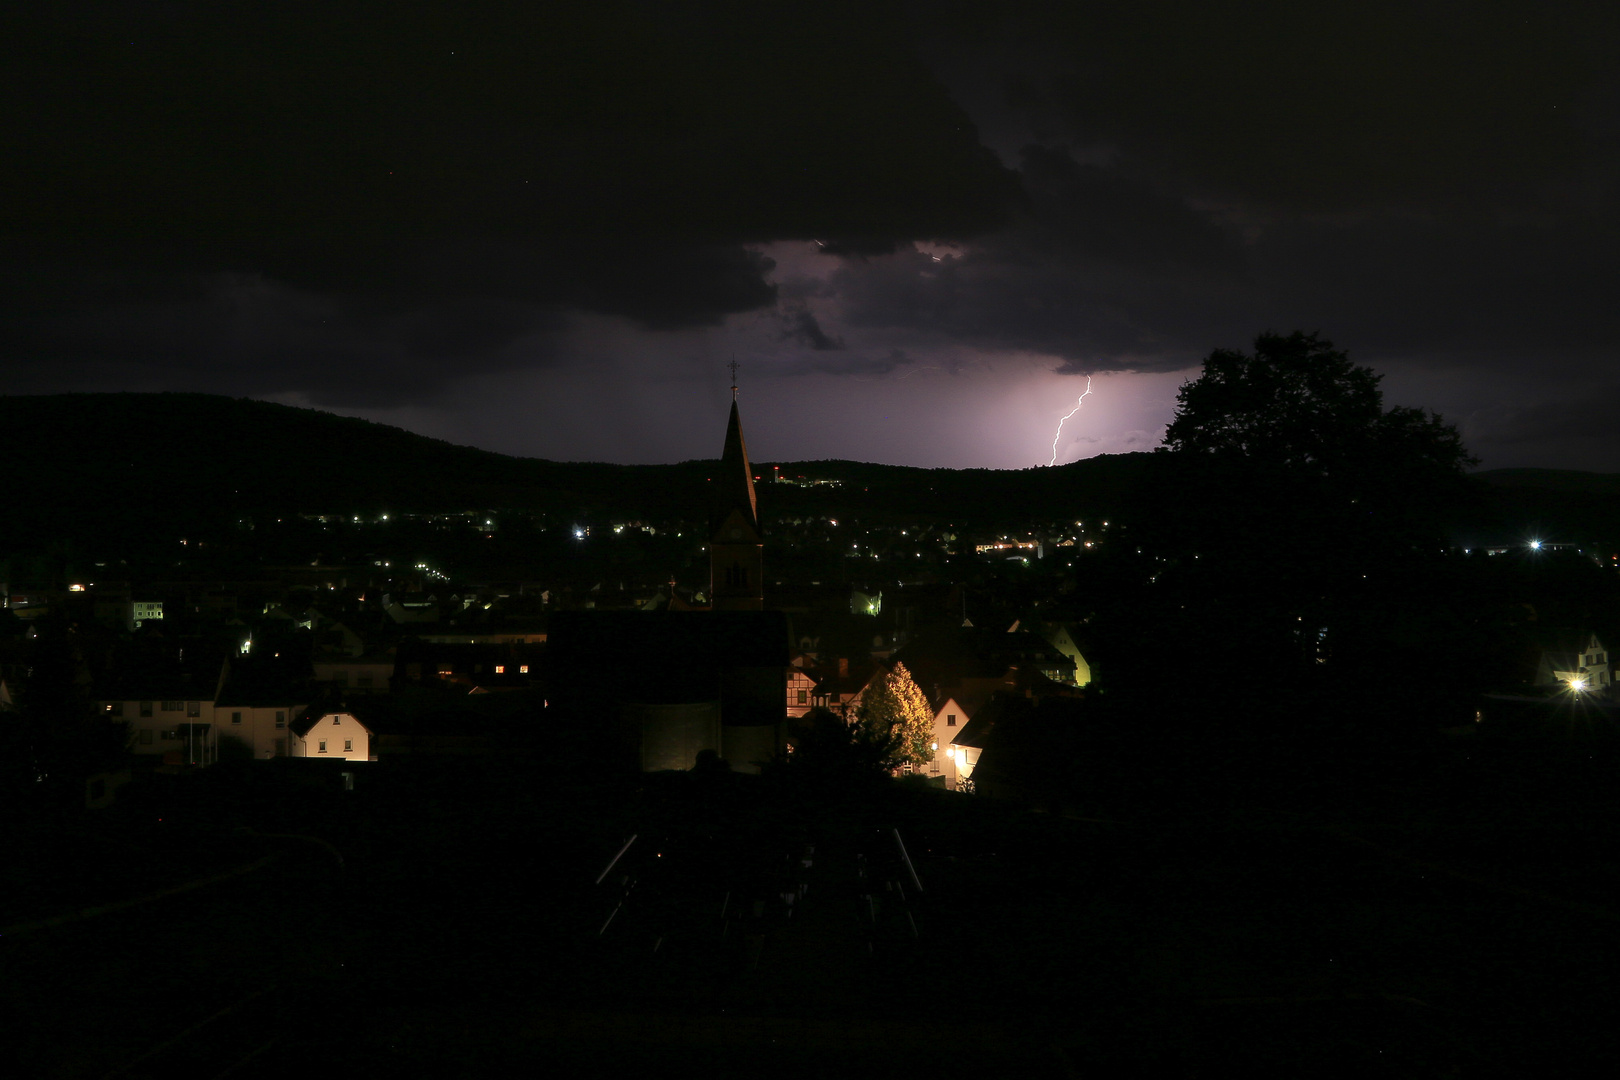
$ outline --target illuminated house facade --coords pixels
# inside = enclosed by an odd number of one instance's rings
[[[351,713],[314,708],[305,710],[289,727],[291,737],[288,756],[368,761],[373,759],[373,732]]]
[[[947,789],[957,790],[961,780],[971,775],[979,750],[977,746],[957,745],[957,741],[964,733],[968,724],[989,699],[988,695],[977,696],[947,697],[935,712],[933,744],[935,748],[933,760],[917,771],[932,776],[943,776]]]

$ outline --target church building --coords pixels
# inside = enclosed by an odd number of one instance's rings
[[[755,772],[783,748],[783,679],[788,667],[788,625],[784,613],[764,610],[762,536],[751,468],[741,430],[734,385],[732,406],[709,515],[710,606],[707,610],[619,611],[564,611],[552,617],[548,650],[555,675],[551,700],[553,715],[602,761],[617,761],[643,771],[686,770],[712,754],[740,772]]]

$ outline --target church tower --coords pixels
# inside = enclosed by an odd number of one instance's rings
[[[710,594],[712,610],[764,611],[762,553],[763,541],[751,468],[742,434],[736,397],[737,387],[732,385],[733,399],[716,488],[715,508],[712,515],[709,546],[711,575]],[[733,363],[733,381],[735,385],[735,367]]]

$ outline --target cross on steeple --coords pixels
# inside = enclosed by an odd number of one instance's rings
[[[737,375],[738,365],[734,358],[728,365],[731,371],[732,379],[731,389],[734,401],[737,401]]]

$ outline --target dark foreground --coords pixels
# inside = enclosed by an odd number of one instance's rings
[[[106,815],[18,824],[12,831],[0,977],[21,1076],[268,1077],[318,1067],[350,1076],[494,1076],[552,1068],[576,1075],[680,1074],[797,1076],[902,1069],[1022,1076],[1348,1073],[1401,1076],[1514,1076],[1604,1062],[1616,1056],[1614,963],[1620,939],[1613,746],[1463,742],[1391,752],[1314,747],[1121,753],[1097,774],[1095,803],[1044,813],[901,785],[831,792],[724,775],[590,782],[499,767],[373,772],[350,794],[302,774],[267,767],[145,787]]]

